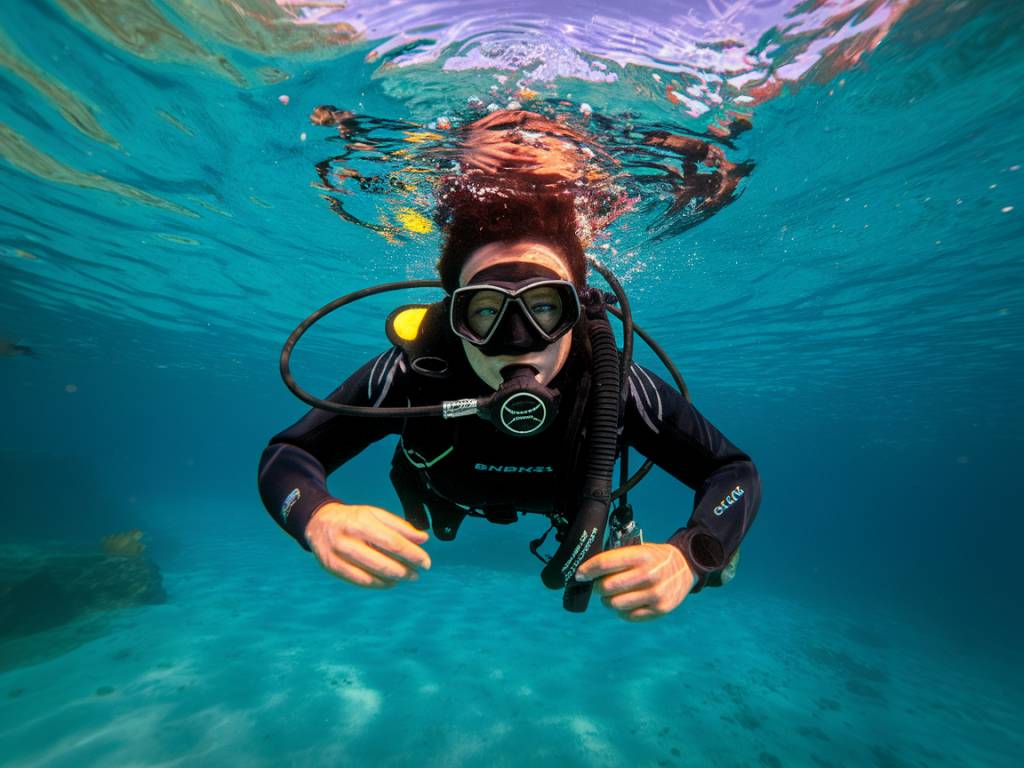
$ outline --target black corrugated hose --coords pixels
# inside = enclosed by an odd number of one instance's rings
[[[588,424],[586,473],[581,487],[579,508],[558,550],[542,571],[542,581],[550,588],[564,587],[563,606],[570,612],[582,612],[586,610],[593,588],[592,582],[575,582],[575,571],[584,560],[602,551],[610,504],[618,434],[619,404],[621,389],[619,352],[603,304],[597,303],[588,308],[588,333],[591,344],[593,380],[591,392],[593,406]]]

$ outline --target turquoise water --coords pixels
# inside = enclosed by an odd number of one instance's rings
[[[610,3],[528,3],[504,18],[486,3],[298,9],[295,4],[91,3],[53,0],[0,7],[0,271],[0,474],[5,484],[3,557],[85,552],[110,533],[138,528],[162,573],[167,602],[85,615],[63,626],[0,640],[0,766],[146,765],[1013,766],[1023,755],[1018,470],[1024,313],[1023,10],[1014,2],[831,3],[826,5],[659,3],[632,17]],[[725,149],[731,160],[754,164],[733,202],[668,236],[661,188],[614,223],[600,253],[622,277],[638,319],[678,361],[699,409],[757,461],[766,493],[734,583],[694,596],[661,621],[629,626],[597,605],[571,616],[540,582],[526,543],[544,528],[531,519],[503,528],[467,524],[455,543],[430,542],[434,568],[418,582],[385,594],[359,591],[333,580],[270,521],[255,491],[255,465],[267,438],[305,411],[277,377],[279,346],[302,316],[337,296],[368,284],[430,276],[439,238],[399,224],[403,207],[429,216],[429,183],[404,195],[322,190],[315,167],[342,149],[331,129],[309,124],[310,110],[324,103],[425,128],[471,119],[470,97],[501,106],[534,90],[533,108],[554,103],[602,137],[593,115],[708,135],[738,114],[753,125]],[[296,353],[297,374],[308,389],[326,391],[382,346],[386,301],[328,320]],[[634,492],[636,513],[650,538],[665,539],[689,513],[692,494],[657,472]],[[396,509],[386,472],[391,445],[376,445],[330,479],[337,495]],[[390,236],[341,221],[328,203],[333,195]],[[398,160],[355,157],[364,174]]]

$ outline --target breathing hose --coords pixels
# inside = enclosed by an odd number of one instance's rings
[[[593,588],[592,582],[575,582],[576,569],[589,557],[602,551],[608,518],[617,445],[620,395],[620,359],[614,336],[602,305],[588,307],[588,333],[591,344],[593,380],[592,388],[593,406],[588,424],[586,469],[581,488],[577,513],[567,530],[560,547],[542,571],[542,582],[550,588],[564,587],[563,607],[570,612],[582,612],[586,610]]]

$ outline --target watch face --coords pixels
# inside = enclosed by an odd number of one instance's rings
[[[724,551],[720,542],[710,534],[704,533],[696,533],[689,539],[689,550],[693,561],[701,568],[707,571],[714,571],[720,569],[724,564]]]

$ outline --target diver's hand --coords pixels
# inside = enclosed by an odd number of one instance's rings
[[[577,571],[577,578],[584,581],[594,580],[596,592],[602,595],[602,602],[626,621],[642,621],[657,618],[674,610],[688,595],[694,583],[694,574],[681,551],[671,544],[646,543],[603,551],[584,562]]]
[[[336,502],[328,502],[318,508],[307,525],[304,536],[322,566],[336,576],[358,586],[377,589],[389,589],[402,580],[413,581],[419,578],[418,569],[429,570],[431,563],[429,555],[420,547],[429,537],[426,532],[417,529],[403,519],[383,509],[365,505],[349,505]]]

